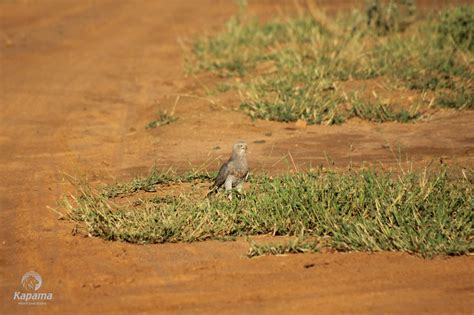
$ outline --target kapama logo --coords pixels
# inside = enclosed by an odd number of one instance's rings
[[[18,301],[18,304],[27,305],[43,305],[47,304],[47,301],[51,301],[53,298],[53,293],[49,292],[36,292],[43,286],[43,281],[41,276],[37,272],[33,271],[29,271],[24,274],[21,279],[21,287],[27,292],[15,291],[13,295],[13,300]]]
[[[36,272],[32,271],[29,271],[22,276],[21,283],[22,285],[25,290],[34,291],[32,290],[36,291],[41,287],[42,283],[42,279],[40,275]]]

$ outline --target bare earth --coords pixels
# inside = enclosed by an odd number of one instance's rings
[[[56,207],[56,199],[73,189],[64,179],[64,173],[87,177],[95,182],[110,182],[146,173],[151,166],[179,168],[203,167],[214,171],[237,139],[249,142],[253,171],[293,171],[294,167],[288,158],[290,152],[298,168],[328,164],[327,156],[340,166],[381,161],[384,165],[395,166],[399,157],[419,165],[438,162],[474,166],[474,112],[438,111],[427,120],[413,124],[375,124],[353,120],[341,126],[313,126],[299,130],[294,124],[253,121],[234,109],[239,105],[239,96],[228,94],[203,100],[203,84],[211,87],[215,79],[208,76],[184,78],[183,55],[176,38],[193,36],[216,30],[237,9],[232,1],[46,1],[0,1],[0,314],[33,313],[116,313],[137,312],[160,313],[275,313],[472,314],[474,307],[474,265],[472,257],[444,257],[427,260],[401,253],[323,253],[249,259],[245,257],[248,247],[247,241],[226,242],[212,241],[190,244],[134,245],[72,235],[73,224],[57,219],[58,215],[46,207]],[[15,291],[21,290],[20,279],[29,270],[37,271],[43,278],[42,292],[53,292],[54,300],[43,306],[18,305],[12,298]],[[171,110],[176,102],[177,122],[151,130],[143,129],[159,109]],[[250,8],[258,13],[273,10],[272,2],[267,1]],[[333,8],[348,2],[340,1],[329,6]]]

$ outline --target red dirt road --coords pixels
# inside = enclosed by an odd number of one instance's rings
[[[403,158],[422,164],[441,159],[448,163],[474,166],[474,112],[438,111],[430,119],[414,124],[371,124],[355,120],[341,126],[313,126],[298,130],[291,124],[251,121],[243,114],[234,110],[239,101],[235,95],[227,94],[210,100],[196,97],[203,94],[203,85],[215,80],[204,76],[194,79],[183,76],[183,56],[176,37],[198,35],[217,28],[237,9],[232,1],[47,1],[0,1],[0,314],[45,313],[226,313],[326,313],[472,314],[474,307],[474,265],[472,257],[445,257],[427,260],[400,253],[324,253],[250,259],[245,257],[248,246],[247,241],[225,242],[212,241],[192,244],[134,245],[72,235],[73,224],[60,220],[47,206],[55,207],[57,198],[71,190],[62,173],[85,176],[94,181],[110,181],[145,173],[151,166],[187,168],[191,165],[216,169],[219,155],[227,155],[231,143],[242,138],[250,144],[250,159],[254,170],[284,171],[294,167],[283,158],[289,151],[299,167],[326,164],[327,155],[338,165],[379,161],[387,165],[395,165],[399,147]],[[42,275],[43,283],[38,292],[52,292],[55,298],[46,305],[18,305],[13,292],[21,290],[21,276],[32,269]],[[144,126],[155,117],[158,109],[171,109],[176,102],[177,123],[145,131]],[[272,7],[269,1],[252,7],[260,13]]]

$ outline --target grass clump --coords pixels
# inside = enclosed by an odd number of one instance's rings
[[[291,122],[299,119],[307,121],[310,124],[339,124],[351,118],[356,117],[370,121],[377,122],[382,122],[395,121],[404,123],[414,121],[422,116],[418,110],[408,110],[402,109],[396,110],[389,104],[383,104],[380,100],[370,101],[365,101],[355,93],[348,96],[339,96],[331,89],[316,87],[312,87],[304,91],[297,88],[287,94],[282,95],[273,100],[257,93],[248,97],[246,102],[241,104],[239,107],[253,119],[273,120],[283,122]],[[290,97],[287,96],[291,93]]]
[[[386,35],[390,33],[404,31],[413,21],[415,17],[416,6],[414,0],[397,0],[399,1],[391,0],[387,1],[373,0],[368,2],[366,10],[368,27],[374,30],[379,35]]]
[[[296,238],[298,239],[290,240],[284,243],[269,243],[259,244],[253,241],[250,241],[250,246],[247,255],[250,258],[266,255],[280,255],[311,252],[316,252],[319,250],[317,242],[309,242],[300,238]]]
[[[438,40],[440,45],[443,46],[447,44],[453,43],[462,49],[474,51],[474,6],[470,5],[466,5],[446,10],[440,14],[440,21],[437,26]]]
[[[395,121],[405,123],[416,120],[422,116],[417,110],[406,111],[408,110],[402,109],[396,111],[391,108],[388,104],[385,104],[378,100],[374,102],[366,102],[361,99],[356,95],[354,95],[351,100],[352,106],[350,113],[350,117],[357,117],[371,121],[376,122],[382,122]]]
[[[148,129],[153,129],[157,127],[162,125],[166,125],[176,121],[178,118],[173,113],[169,114],[165,111],[161,111],[160,110],[158,119],[152,121],[147,124],[145,128]]]
[[[474,175],[472,169],[462,178],[452,177],[446,169],[429,172],[408,172],[401,174],[382,173],[375,169],[368,169],[341,173],[320,171],[273,177],[265,175],[252,177],[249,187],[241,198],[233,198],[230,202],[223,194],[210,198],[198,197],[195,188],[179,195],[143,195],[137,200],[128,202],[126,197],[139,190],[150,191],[153,185],[189,182],[196,184],[209,178],[206,174],[177,175],[169,172],[152,172],[150,176],[125,183],[94,189],[84,184],[72,199],[63,199],[63,205],[68,209],[68,217],[79,224],[91,235],[110,240],[138,243],[188,242],[266,234],[305,238],[324,238],[330,247],[340,250],[375,251],[402,251],[428,256],[441,254],[456,255],[471,253],[474,248],[472,242],[474,201],[472,190]],[[305,250],[304,241],[289,246],[267,249],[256,246],[252,252],[291,252]]]
[[[359,12],[332,18],[321,18],[322,14],[309,10],[293,17],[277,18],[264,22],[241,13],[229,20],[224,31],[218,34],[199,38],[193,42],[187,64],[190,72],[210,71],[222,77],[243,77],[237,87],[242,97],[241,109],[253,118],[287,122],[302,119],[311,124],[339,124],[355,116],[374,121],[373,112],[379,112],[383,109],[375,103],[366,102],[377,107],[366,111],[368,115],[361,115],[362,111],[349,112],[344,109],[347,102],[343,90],[337,88],[338,82],[350,80],[363,80],[379,78],[390,82],[397,88],[407,88],[423,93],[429,91],[436,95],[435,105],[460,109],[470,109],[474,106],[472,101],[473,79],[472,65],[474,61],[471,48],[474,13],[473,5],[462,9],[449,9],[415,22],[413,1],[374,1],[365,14]],[[388,114],[377,116],[376,121],[397,121],[406,122],[418,119],[422,113],[397,112],[388,105],[382,110]],[[226,91],[232,87],[226,84]]]

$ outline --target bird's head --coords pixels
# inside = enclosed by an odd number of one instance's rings
[[[238,142],[233,145],[232,154],[233,157],[242,157],[246,155],[247,149],[247,144],[244,142]]]

